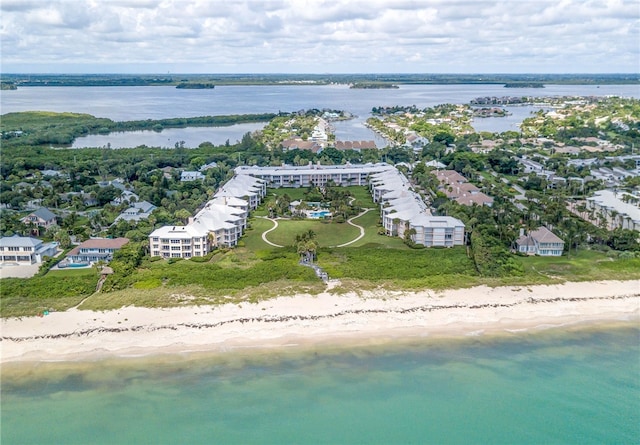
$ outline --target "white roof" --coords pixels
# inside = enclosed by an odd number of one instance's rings
[[[186,226],[164,226],[153,231],[149,236],[154,237],[180,239],[190,239],[194,237],[206,237],[208,232],[201,224],[190,224]]]
[[[355,173],[373,173],[395,168],[387,163],[377,163],[375,164],[369,163],[367,164],[322,165],[314,164],[303,166],[296,166],[286,165],[272,167],[240,166],[235,169],[236,174],[254,175],[258,176],[269,175],[279,175],[283,173],[308,174],[315,174],[324,172],[329,173],[340,173],[344,174]]]
[[[453,228],[460,227],[464,228],[464,223],[460,220],[456,218],[449,216],[431,216],[423,213],[423,214],[418,215],[410,221],[410,226],[439,227]]]
[[[208,202],[215,204],[225,205],[235,207],[246,207],[249,205],[247,201],[233,196],[219,196]]]
[[[640,208],[635,205],[625,202],[622,199],[623,193],[619,192],[618,193],[608,190],[602,190],[595,192],[594,196],[587,198],[588,201],[592,201],[598,204],[599,206],[614,210],[620,214],[624,215],[634,221],[640,221]]]
[[[16,234],[10,237],[4,237],[0,238],[0,247],[36,247],[43,243],[42,241],[36,238],[30,237],[26,237],[20,236]]]

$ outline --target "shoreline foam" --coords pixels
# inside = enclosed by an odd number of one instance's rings
[[[640,280],[626,281],[573,282],[556,285],[496,287],[482,286],[458,290],[407,292],[369,292],[359,296],[354,294],[338,295],[326,292],[317,296],[303,295],[276,298],[255,304],[212,306],[193,306],[159,309],[130,307],[104,312],[81,311],[76,309],[53,313],[47,316],[2,319],[0,323],[2,335],[0,362],[82,361],[113,357],[136,357],[160,354],[254,350],[284,349],[325,344],[366,344],[415,338],[464,337],[502,333],[514,335],[524,331],[540,330],[584,323],[611,321],[640,321]]]

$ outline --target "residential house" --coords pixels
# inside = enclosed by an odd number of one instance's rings
[[[531,255],[548,256],[561,256],[564,249],[564,241],[544,226],[542,226],[536,230],[529,232],[529,234],[524,234],[524,231],[521,231],[521,235],[516,241],[516,250],[520,253]]]
[[[51,169],[45,169],[40,171],[43,177],[66,177],[67,175],[57,170]]]
[[[57,218],[55,214],[45,207],[41,207],[20,220],[28,226],[33,224],[38,227],[44,228],[46,230],[57,224]]]
[[[142,201],[140,202],[134,202],[129,208],[124,211],[115,219],[114,224],[119,220],[132,221],[139,221],[148,218],[157,207],[154,205],[146,201]]]
[[[360,141],[335,141],[335,148],[342,151],[347,150],[351,150],[360,151],[364,149],[377,149],[375,142],[371,140],[369,141],[364,140]]]
[[[446,165],[436,160],[430,160],[432,161],[425,162],[425,166],[428,167],[439,169],[445,169],[446,167]]]
[[[210,162],[210,163],[202,165],[199,169],[200,172],[205,172],[205,171],[213,168],[217,168],[217,166],[218,166],[216,162]]]
[[[133,192],[128,190],[122,190],[121,194],[110,202],[112,205],[116,206],[120,205],[124,203],[130,203],[135,202],[139,200],[139,196]]]
[[[283,151],[288,151],[297,149],[302,150],[308,150],[314,153],[320,153],[324,147],[318,141],[306,140],[306,141],[300,138],[292,138],[290,139],[284,140],[281,144]]]
[[[43,261],[45,257],[53,257],[57,252],[57,248],[58,244],[54,242],[48,243],[44,243],[39,239],[31,237],[25,237],[17,235],[0,238],[0,263],[9,263],[23,265],[39,264]]]
[[[205,179],[205,175],[198,171],[182,171],[181,174],[180,181],[183,182],[188,182]]]
[[[105,238],[93,238],[83,242],[68,253],[66,259],[72,263],[90,263],[100,261],[109,262],[112,258],[114,253],[128,243],[130,239],[124,238],[117,238],[113,239]]]
[[[433,173],[437,177],[441,184],[441,191],[450,199],[454,200],[460,204],[470,206],[474,204],[481,205],[492,206],[493,202],[493,198],[480,191],[478,187],[468,182],[466,178],[454,170],[439,170]]]
[[[59,195],[62,200],[67,202],[72,201],[73,197],[78,196],[82,202],[84,206],[88,207],[97,206],[98,202],[97,198],[93,194],[82,192],[73,192],[63,193]]]
[[[415,151],[421,151],[424,147],[429,144],[429,140],[426,138],[421,136],[414,132],[411,132],[406,135],[406,142],[404,145],[409,148],[411,148]]]

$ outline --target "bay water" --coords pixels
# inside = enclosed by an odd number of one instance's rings
[[[493,96],[532,96],[536,97],[569,95],[582,96],[596,96],[615,95],[626,97],[640,97],[640,87],[636,85],[547,85],[544,89],[534,88],[508,89],[500,85],[402,85],[397,89],[351,89],[345,85],[247,86],[220,86],[210,90],[188,90],[165,86],[129,87],[21,87],[16,90],[4,90],[0,92],[0,113],[23,111],[49,111],[85,113],[118,121],[216,115],[291,112],[316,108],[346,111],[356,116],[353,120],[334,123],[337,140],[373,140],[379,148],[386,146],[386,141],[363,125],[374,107],[387,106],[415,106],[422,108],[448,103],[467,103],[476,97]],[[158,133],[154,131],[114,133],[107,135],[92,135],[76,139],[72,148],[93,147],[127,148],[142,145],[173,148],[176,142],[185,141],[185,147],[192,148],[206,141],[219,145],[240,140],[244,134],[262,128],[263,124],[240,124],[226,127],[168,129]],[[476,131],[500,132],[518,129],[517,125],[538,107],[509,107],[510,115],[504,117],[479,118],[472,121]]]
[[[449,339],[419,339],[367,346],[330,346],[188,354],[82,362],[5,365],[2,377],[2,444],[209,444],[220,443],[259,444],[375,444],[631,444],[640,442],[640,328],[627,322],[608,326],[570,327],[560,330]]]

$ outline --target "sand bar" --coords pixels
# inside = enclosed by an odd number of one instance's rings
[[[357,340],[479,335],[500,332],[516,333],[524,330],[541,329],[594,321],[621,321],[640,322],[640,280],[624,281],[574,282],[557,285],[505,287],[490,288],[485,286],[445,291],[397,292],[384,291],[339,295],[326,292],[317,296],[303,295],[273,299],[256,304],[209,306],[190,306],[162,309],[128,307],[112,311],[96,312],[73,309],[40,317],[7,318],[1,320],[0,362],[92,360],[105,357],[121,357],[193,351],[227,351],[239,348],[259,348]]]

